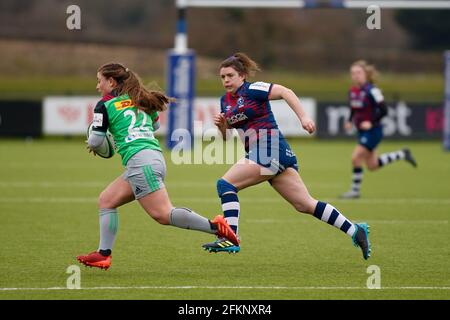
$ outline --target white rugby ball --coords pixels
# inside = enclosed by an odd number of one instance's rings
[[[114,139],[112,135],[108,130],[106,133],[106,137],[103,142],[102,145],[97,148],[95,152],[98,155],[103,158],[111,158],[115,153],[115,146]],[[87,132],[87,136],[88,140],[92,132],[93,124],[92,122],[88,127]]]

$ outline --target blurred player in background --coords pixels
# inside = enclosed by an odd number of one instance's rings
[[[148,214],[160,224],[176,226],[180,228],[197,230],[227,238],[231,242],[238,244],[238,239],[221,214],[211,221],[187,208],[173,206],[163,183],[166,173],[166,167],[159,143],[153,132],[159,128],[158,113],[165,110],[171,99],[161,92],[148,90],[142,85],[138,76],[132,71],[118,63],[110,63],[102,66],[98,69],[97,76],[98,81],[97,89],[103,97],[98,103],[94,110],[93,130],[88,140],[88,149],[94,152],[104,141],[107,130],[113,135],[115,143],[122,158],[122,163],[126,168],[125,173],[113,181],[100,195],[98,200],[100,231],[100,241],[98,250],[86,255],[78,256],[78,261],[87,266],[109,269],[111,262],[111,255],[118,228],[118,212],[117,208],[136,199]]]
[[[354,244],[362,249],[364,260],[370,256],[370,243],[368,237],[368,227],[366,223],[356,224],[349,220],[330,204],[316,200],[309,193],[299,174],[296,156],[280,131],[271,110],[270,100],[284,99],[297,116],[303,128],[311,134],[315,131],[315,123],[306,115],[298,98],[292,90],[277,84],[261,82],[248,83],[247,78],[259,69],[258,65],[246,55],[242,53],[236,53],[222,62],[220,66],[220,76],[226,93],[221,99],[221,113],[215,116],[214,122],[219,129],[224,140],[232,134],[229,129],[237,129],[245,146],[246,156],[233,165],[217,183],[217,188],[225,218],[233,230],[237,235],[240,210],[238,191],[265,181],[269,182],[273,188],[299,212],[310,214],[323,221],[339,229],[353,239]],[[240,252],[240,246],[220,237],[216,241],[203,245],[203,249],[213,252]]]
[[[341,195],[340,198],[351,199],[360,198],[360,191],[363,175],[363,165],[365,164],[370,171],[377,170],[387,165],[399,160],[405,160],[415,167],[417,166],[416,162],[408,148],[387,153],[378,156],[376,150],[383,137],[383,131],[381,123],[381,119],[387,114],[387,108],[384,101],[384,98],[379,88],[375,87],[374,83],[378,72],[374,66],[367,64],[365,60],[360,60],[353,63],[350,70],[351,74],[352,86],[349,93],[349,97],[351,109],[350,117],[345,124],[345,130],[350,131],[355,126],[358,131],[358,143],[353,151],[352,160],[353,172],[351,190]]]

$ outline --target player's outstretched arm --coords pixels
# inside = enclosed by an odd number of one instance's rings
[[[291,108],[295,113],[299,119],[302,125],[303,129],[305,129],[308,133],[312,134],[316,129],[315,124],[313,120],[307,116],[301,103],[298,98],[292,90],[281,85],[273,84],[269,97],[270,100],[275,100],[282,99],[286,101],[286,102]]]

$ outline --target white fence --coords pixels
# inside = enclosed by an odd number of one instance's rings
[[[98,97],[75,96],[71,97],[57,96],[53,96],[44,98],[43,105],[43,135],[81,135],[86,133],[86,129],[92,120],[94,107],[99,100]],[[295,114],[287,104],[282,100],[271,101],[272,110],[282,133],[286,136],[310,136],[307,132],[302,129],[299,121]],[[213,116],[219,112],[219,97],[202,97],[194,99],[194,121],[198,121],[202,122],[203,132],[214,127],[213,120]],[[316,122],[316,103],[315,99],[309,98],[300,98],[306,113]],[[167,130],[167,121],[166,112],[160,113],[161,127],[158,134],[165,134]]]

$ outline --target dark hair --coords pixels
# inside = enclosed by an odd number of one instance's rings
[[[258,71],[261,71],[257,63],[250,58],[244,53],[238,52],[229,57],[223,61],[220,65],[219,69],[226,67],[232,67],[240,74],[245,76],[245,78],[252,76]]]
[[[112,78],[117,81],[117,85],[114,89],[118,95],[128,94],[128,95],[138,109],[140,109],[149,114],[155,111],[165,111],[169,103],[174,100],[167,96],[162,92],[148,89],[143,85],[141,80],[137,74],[122,65],[118,63],[109,63],[101,66],[97,71],[106,78]]]

